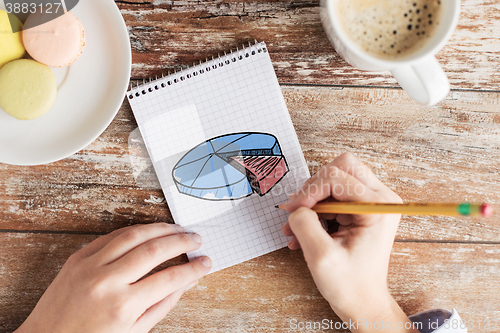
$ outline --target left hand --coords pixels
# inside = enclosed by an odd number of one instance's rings
[[[185,234],[182,227],[170,224],[158,223],[159,224],[137,225],[117,230],[94,241],[71,256],[42,297],[31,314],[16,333],[32,332],[43,333],[146,333],[162,319],[174,306],[186,290],[197,283],[199,279],[210,271],[211,261],[207,256],[182,265],[170,267],[144,278],[143,277],[158,265],[183,253],[198,249],[201,245],[201,237],[196,234]]]

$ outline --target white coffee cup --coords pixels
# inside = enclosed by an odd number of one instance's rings
[[[349,0],[321,0],[321,20],[328,37],[333,44],[337,52],[350,64],[360,69],[370,71],[377,71],[390,70],[401,86],[417,103],[426,106],[434,105],[446,97],[450,89],[450,84],[442,68],[434,56],[447,42],[455,29],[460,15],[460,0],[442,0],[443,12],[439,28],[423,47],[408,57],[396,60],[386,60],[375,57],[367,53],[347,36],[336,13],[336,2]]]

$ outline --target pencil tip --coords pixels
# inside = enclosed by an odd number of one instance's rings
[[[275,208],[279,209],[280,208],[279,205],[275,205]]]

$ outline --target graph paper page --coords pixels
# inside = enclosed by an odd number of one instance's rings
[[[281,232],[281,225],[287,221],[287,213],[276,209],[275,205],[286,202],[290,193],[297,189],[310,176],[265,44],[259,43],[129,91],[129,100],[171,212],[176,223],[185,227],[186,231],[199,233],[203,239],[203,245],[199,250],[188,253],[189,260],[204,255],[210,256],[213,262],[213,272],[284,247],[288,240]]]

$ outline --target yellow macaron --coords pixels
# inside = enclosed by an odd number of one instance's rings
[[[57,86],[55,77],[50,68],[33,60],[22,59],[12,61],[3,66],[0,70],[0,107],[9,114],[14,117],[21,120],[28,120],[35,119],[45,114],[52,107],[55,102],[57,93]]]
[[[22,35],[20,31],[22,27],[22,23],[17,17],[12,14],[8,14],[5,10],[0,10],[0,68],[10,61],[23,57],[25,53],[25,49],[23,45],[22,39]],[[13,33],[13,26],[15,31],[19,32]]]

